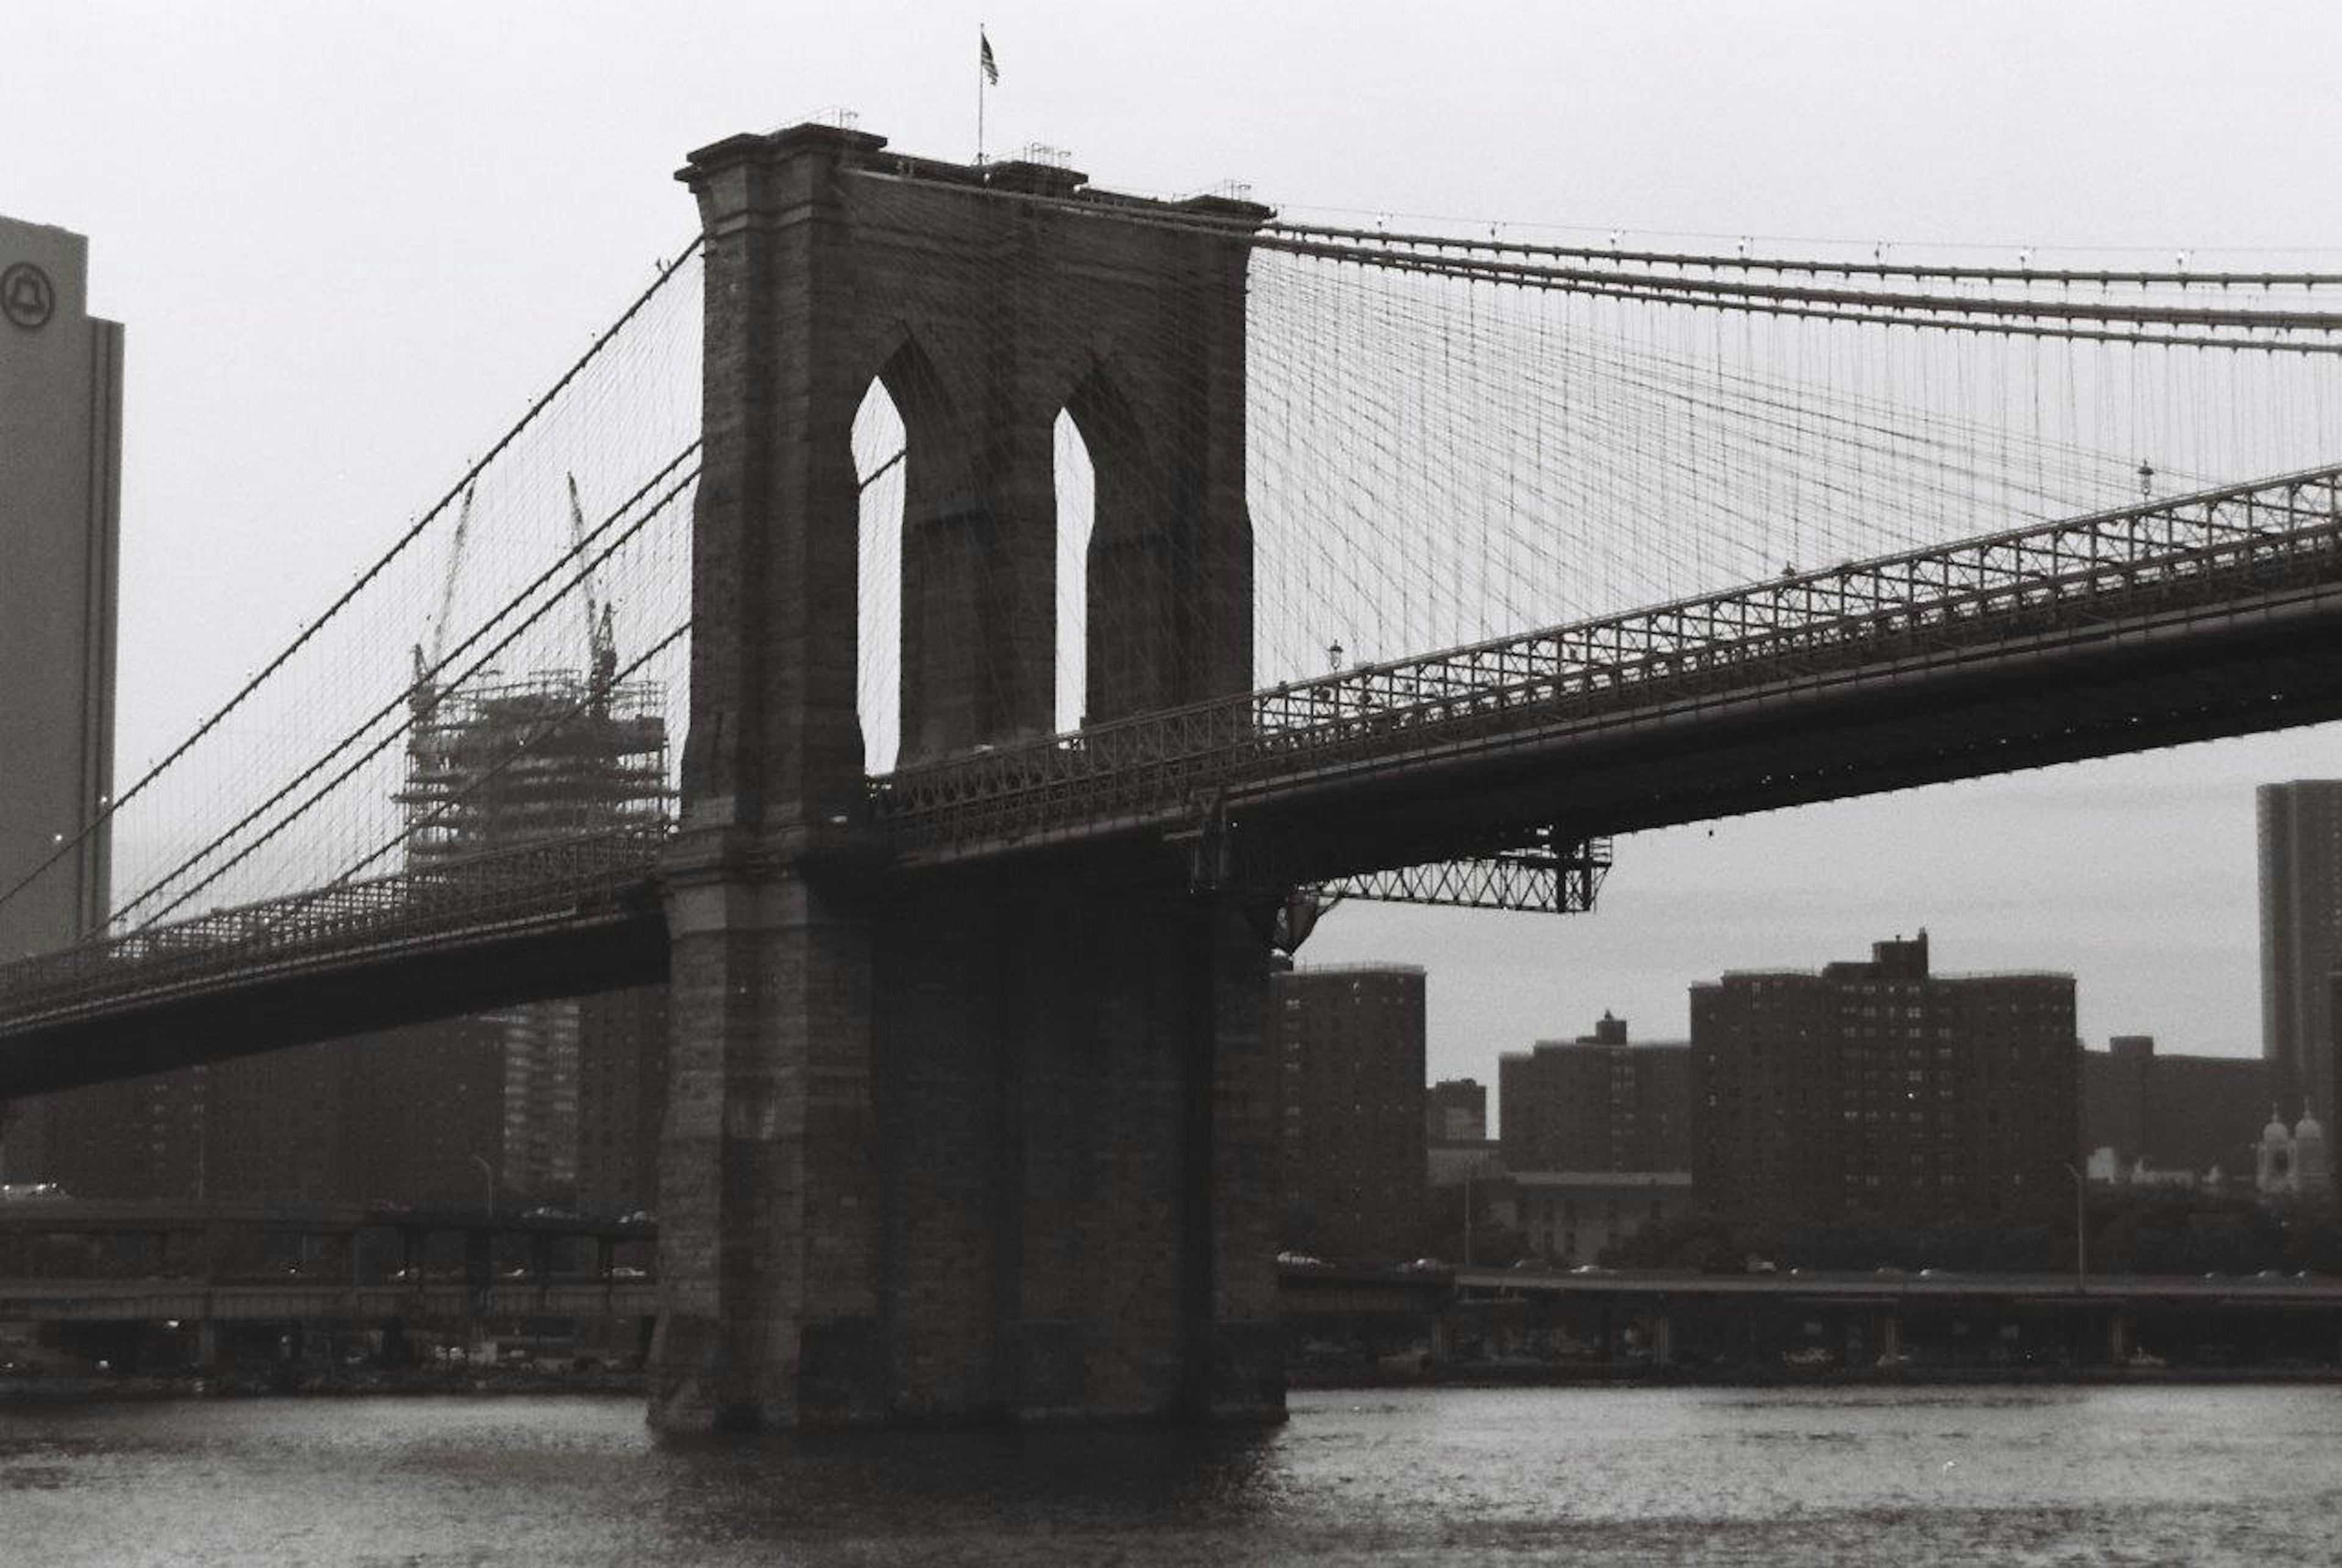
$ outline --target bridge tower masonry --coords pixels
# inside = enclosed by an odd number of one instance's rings
[[[1249,689],[1252,540],[1244,502],[1246,242],[1267,209],[1209,197],[1167,205],[1091,191],[1073,171],[1021,162],[972,167],[894,155],[879,136],[808,125],[704,147],[679,175],[699,200],[706,250],[704,446],[696,515],[691,728],[683,760],[683,828],[662,865],[672,945],[671,1064],[661,1172],[661,1319],[653,1351],[650,1420],[664,1430],[1099,1418],[1276,1419],[1284,1407],[1274,1280],[1276,1078],[1265,1034],[1267,951],[1262,911],[1191,893],[1187,862],[1169,845],[900,876],[871,834],[856,691],[859,481],[848,437],[873,378],[885,385],[905,423],[901,710],[904,766],[1050,730],[1054,701],[1056,532],[1052,432],[1062,409],[1081,427],[1096,472],[1086,698],[1092,721]]]

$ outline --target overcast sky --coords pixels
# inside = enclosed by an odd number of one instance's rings
[[[1002,74],[988,111],[993,150],[1053,143],[1103,185],[1177,194],[1238,178],[1289,210],[1415,215],[1676,235],[2088,246],[2324,250],[2302,263],[2342,263],[2340,11],[2329,5],[116,5],[0,0],[0,212],[90,235],[95,309],[128,325],[121,675],[125,774],[265,654],[451,476],[694,229],[687,195],[668,177],[689,148],[841,105],[907,151],[965,157],[974,151],[976,21],[987,25]],[[1729,967],[1817,964],[1927,924],[1941,969],[2058,968],[2078,975],[2083,1033],[2153,1032],[2167,1049],[2252,1054],[2259,1043],[2251,784],[2342,773],[2342,733],[2326,727],[1632,838],[1596,914],[1574,919],[1346,908],[1326,923],[1305,958],[1413,960],[1431,968],[1433,1074],[1492,1076],[1496,1052],[1580,1031],[1606,1005],[1654,1037],[1686,1028],[1686,985]]]

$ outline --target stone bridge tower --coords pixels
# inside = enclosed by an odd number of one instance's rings
[[[901,714],[905,766],[1051,729],[1056,638],[1055,420],[1069,411],[1093,455],[1096,508],[1088,565],[1087,714],[1093,721],[1249,687],[1253,554],[1244,497],[1246,243],[1266,210],[1210,197],[1167,205],[1091,192],[1073,172],[1019,163],[975,168],[891,155],[878,136],[803,125],[717,143],[688,161],[706,234],[705,449],[696,511],[692,725],[684,759],[684,831],[665,863],[673,970],[671,1083],[661,1177],[663,1312],[654,1350],[651,1419],[665,1429],[1144,1415],[1235,1419],[1282,1413],[1274,1263],[1276,1079],[1263,1031],[1267,948],[1248,912],[1189,894],[1184,862],[1164,846],[912,877],[891,875],[869,828],[856,694],[858,480],[848,435],[873,378],[884,383],[906,425]]]

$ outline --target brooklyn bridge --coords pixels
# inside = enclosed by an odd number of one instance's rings
[[[2337,275],[1947,265],[1863,255],[1666,253],[1292,223],[1238,191],[1163,200],[1116,194],[1049,160],[948,164],[837,125],[805,125],[702,147],[684,168],[701,229],[542,396],[264,668],[0,901],[44,899],[111,851],[115,891],[81,944],[0,967],[0,1095],[25,1095],[450,1014],[663,980],[672,987],[651,1415],[667,1429],[1046,1416],[1273,1417],[1282,1407],[1273,1214],[1279,1084],[1262,1034],[1269,965],[1344,899],[1583,913],[1630,832],[2342,717],[2342,466],[2329,465]],[[679,767],[566,820],[529,783],[672,688],[688,724]],[[577,657],[589,671],[444,788],[412,783],[444,713]]]

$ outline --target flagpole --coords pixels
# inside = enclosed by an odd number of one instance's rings
[[[985,162],[985,108],[986,76],[983,66],[982,51],[986,39],[984,25],[979,23],[978,118],[976,162],[980,167]]]

